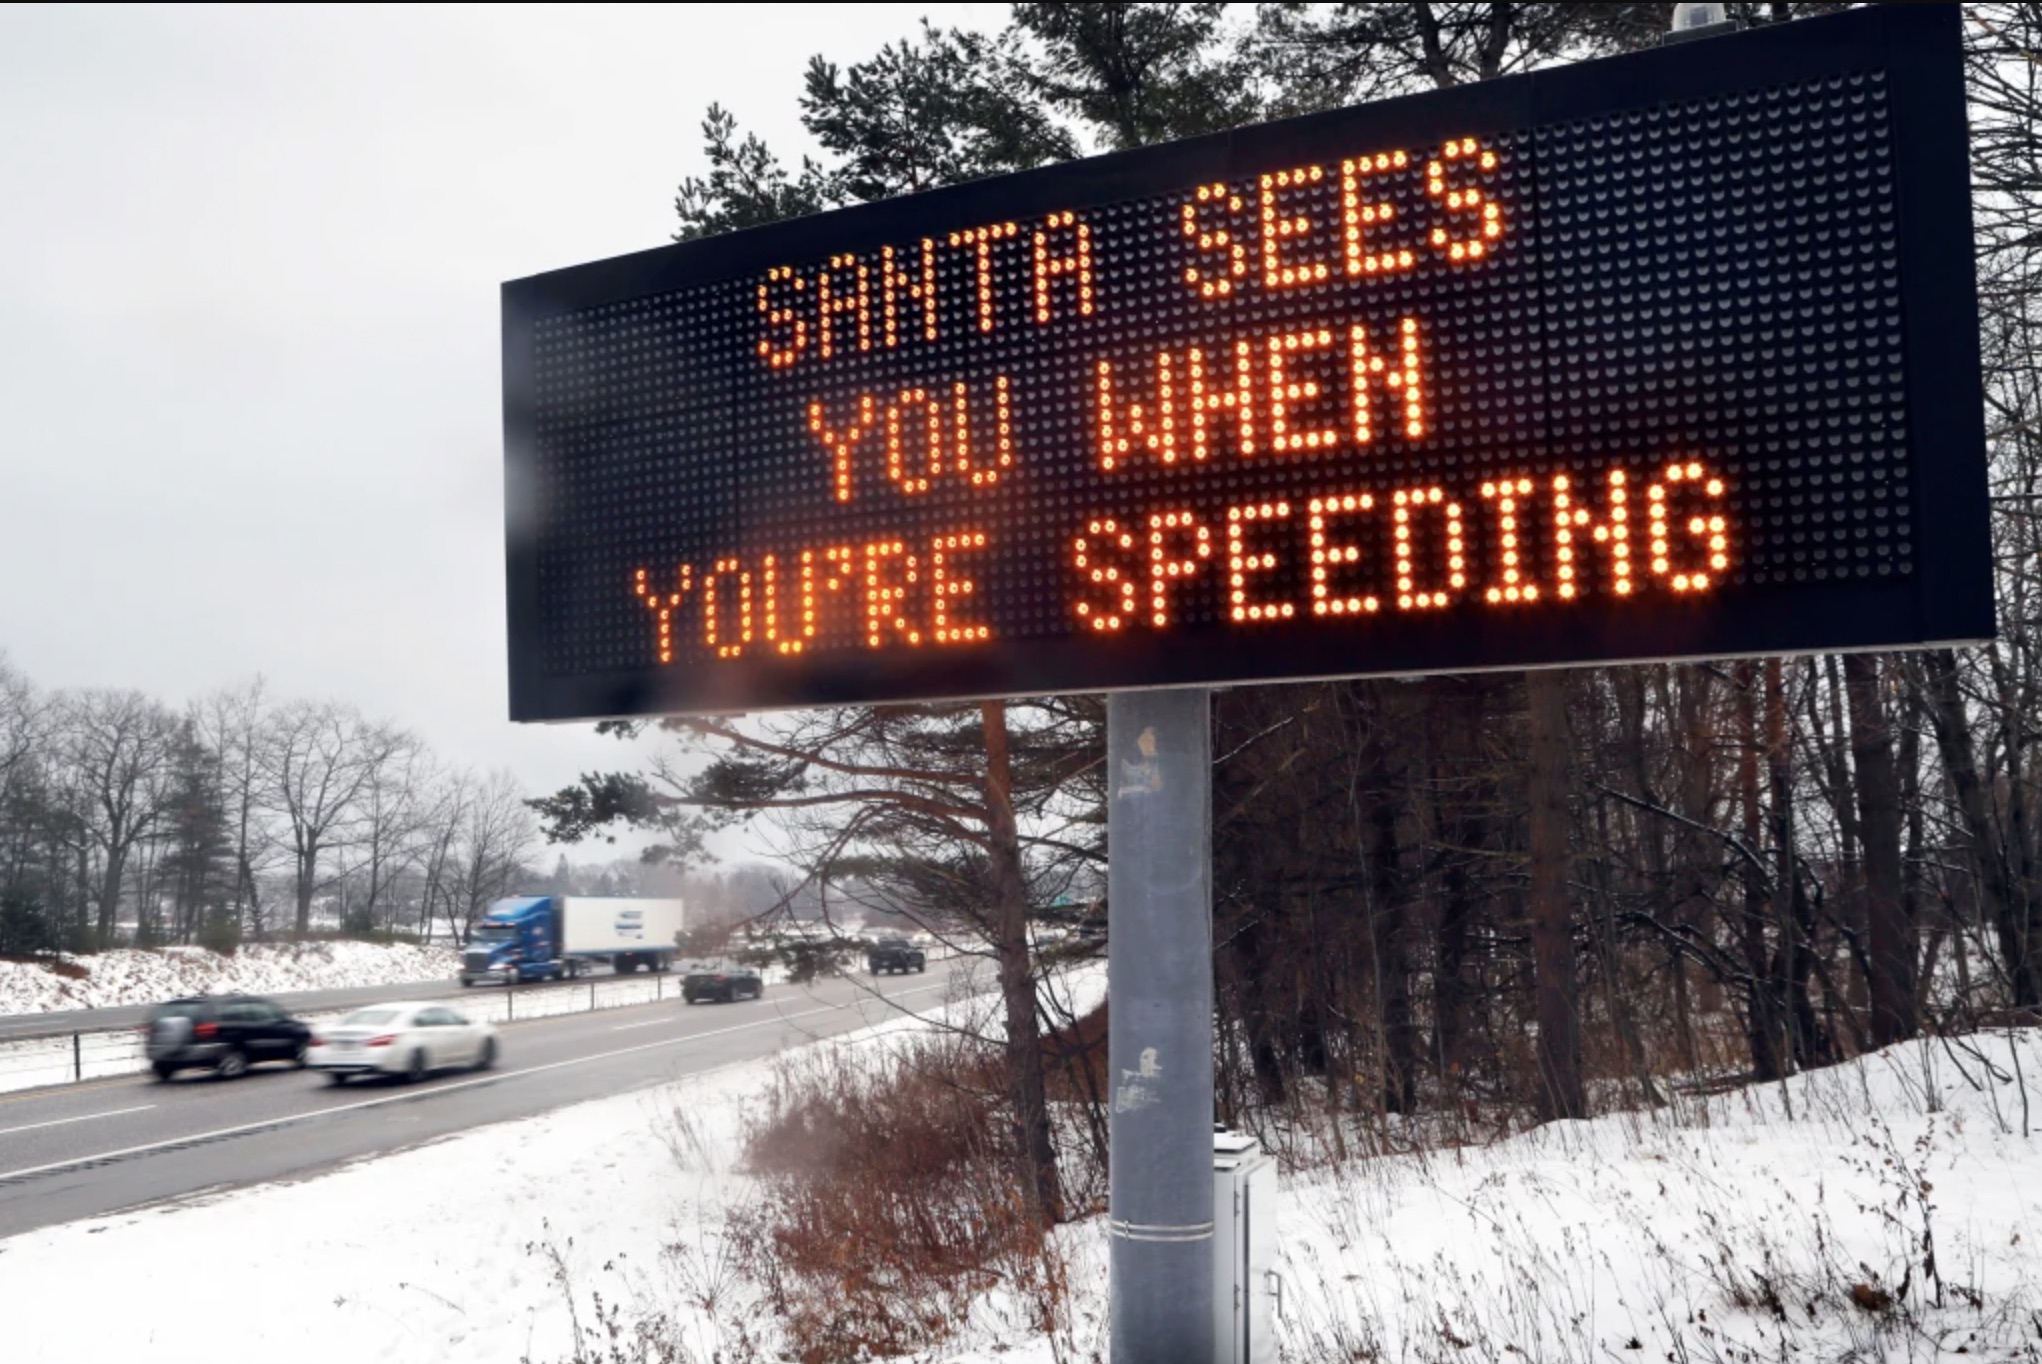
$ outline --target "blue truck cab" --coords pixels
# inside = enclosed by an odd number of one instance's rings
[[[515,984],[542,980],[572,978],[599,964],[608,964],[621,974],[643,969],[663,971],[671,967],[682,922],[680,901],[527,895],[494,902],[473,930],[462,956],[460,980],[463,987],[481,983]]]

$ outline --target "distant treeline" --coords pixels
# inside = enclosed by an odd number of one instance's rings
[[[414,735],[341,703],[273,699],[260,681],[216,692],[179,709],[132,690],[42,691],[0,658],[0,955],[179,942],[228,948],[245,938],[270,939],[336,929],[356,935],[458,933],[480,908],[518,883],[537,841],[537,828],[511,775],[450,768]]]

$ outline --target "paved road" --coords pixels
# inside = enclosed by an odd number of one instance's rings
[[[771,986],[761,1001],[689,1007],[675,1001],[511,1024],[500,1029],[502,1060],[492,1073],[444,1075],[417,1086],[371,1080],[333,1088],[320,1075],[263,1067],[232,1083],[194,1072],[167,1083],[128,1077],[0,1097],[0,1237],[214,1189],[301,1176],[341,1162],[746,1060],[942,1002],[964,974],[964,966],[937,962],[927,975],[826,980],[809,986]]]

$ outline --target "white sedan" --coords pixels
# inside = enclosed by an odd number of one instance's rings
[[[355,1075],[376,1073],[400,1075],[415,1083],[435,1070],[457,1067],[487,1069],[495,1063],[498,1048],[494,1029],[486,1022],[474,1021],[446,1006],[427,1003],[390,1003],[363,1007],[336,1023],[318,1026],[305,1055],[307,1066],[324,1071],[336,1086]]]

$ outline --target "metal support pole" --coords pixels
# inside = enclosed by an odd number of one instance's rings
[[[72,1033],[74,1069],[74,1081],[82,1082],[82,1046],[80,1034],[76,1032]]]
[[[1204,1364],[1214,1358],[1213,1103],[1209,695],[1204,689],[1127,691],[1108,696],[1109,804],[1108,844],[1109,1060],[1112,1075],[1109,1290],[1111,1364]]]

